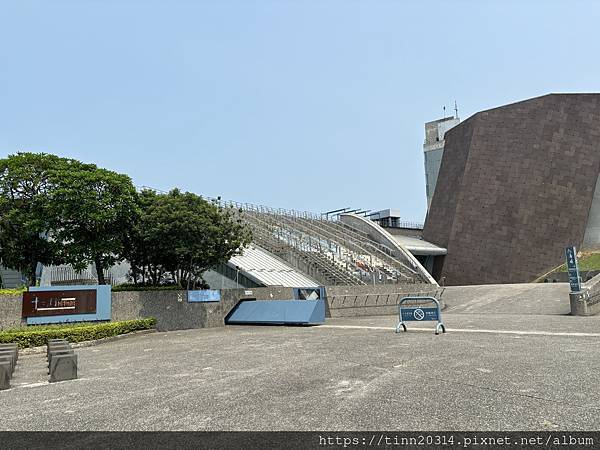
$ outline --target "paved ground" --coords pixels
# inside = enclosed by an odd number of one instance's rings
[[[532,314],[536,315],[547,314],[566,314],[570,313],[569,296],[569,283],[523,283],[521,284],[489,285],[457,286],[446,287],[442,295],[447,307],[446,312],[498,314],[510,313],[515,314]]]
[[[385,429],[502,430],[547,429],[600,430],[600,317],[580,318],[557,315],[466,314],[450,312],[444,316],[449,333],[436,337],[431,330],[414,331],[427,325],[412,326],[408,333],[394,334],[395,316],[328,320],[326,327],[267,327],[247,326],[148,334],[77,350],[80,364],[80,380],[48,385],[43,354],[21,356],[12,389],[0,392],[0,429],[7,430],[340,430]]]

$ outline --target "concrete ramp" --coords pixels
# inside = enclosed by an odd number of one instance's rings
[[[554,315],[570,314],[569,291],[569,283],[524,283],[522,284],[490,285],[456,286],[446,287],[442,295],[444,301],[446,305],[445,312],[474,314],[489,313],[503,314]]]
[[[270,324],[274,325],[293,324],[300,324],[304,325],[321,324],[325,322],[325,307],[324,300],[267,300],[263,301],[251,300],[243,300],[237,304],[235,308],[229,313],[225,319],[225,324]]]

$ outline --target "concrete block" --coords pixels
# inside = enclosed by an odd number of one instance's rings
[[[69,341],[68,341],[65,339],[49,339],[46,343],[48,349],[56,345],[69,345]]]
[[[0,348],[0,355],[10,355],[14,358],[15,362],[15,365],[18,358],[18,351],[15,349],[4,349]]]
[[[0,349],[0,356],[10,356],[15,360],[15,364],[16,364],[17,356],[17,352],[13,350],[6,350]]]
[[[16,343],[9,343],[7,344],[0,344],[0,351],[10,350],[14,351],[17,358],[18,360],[18,344]]]
[[[9,364],[4,362],[0,362],[0,390],[3,390],[11,388],[10,387],[11,370]]]
[[[16,343],[0,343],[0,349],[13,348],[17,349],[18,348],[18,344]]]
[[[73,354],[62,354],[60,355],[56,355],[52,357],[50,365],[50,382],[56,382],[77,379],[77,355]]]
[[[65,349],[61,349],[51,350],[48,356],[48,373],[50,373],[50,369],[52,362],[53,359],[58,356],[71,355],[75,354],[74,353],[73,349],[69,348],[63,348]]]
[[[49,346],[47,350],[47,358],[49,361],[50,357],[50,353],[53,352],[65,350],[70,350],[71,346],[67,343],[68,344],[64,344],[60,343],[62,344],[58,344],[51,346]]]
[[[571,310],[571,315],[578,316],[590,316],[595,315],[600,313],[600,302],[593,296],[596,294],[590,294],[591,291],[587,290],[582,291],[584,292],[574,293],[570,293],[569,295]]]
[[[68,354],[73,354],[74,352],[72,348],[60,348],[56,349],[52,349],[49,353],[49,361],[55,356],[59,355]]]
[[[11,376],[14,371],[15,366],[16,362],[13,356],[11,355],[0,355],[0,363],[6,362],[9,365]]]
[[[70,343],[66,342],[58,342],[54,343],[49,343],[47,346],[47,354],[53,349],[59,348],[63,348],[65,347],[69,348],[70,347]]]

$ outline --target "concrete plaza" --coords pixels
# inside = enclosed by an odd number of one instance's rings
[[[394,334],[395,316],[328,319],[325,326],[303,327],[239,326],[145,334],[78,349],[79,380],[48,384],[44,354],[22,354],[10,390],[0,392],[0,426],[2,430],[358,430],[370,429],[459,430],[599,430],[600,424],[600,317],[572,317],[561,313],[563,306],[552,303],[549,309],[531,308],[527,314],[483,312],[491,306],[483,300],[479,306],[470,299],[467,308],[449,300],[444,319],[449,333],[435,337],[432,324],[409,324],[409,333]]]

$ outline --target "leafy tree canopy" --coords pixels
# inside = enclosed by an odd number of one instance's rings
[[[226,261],[250,242],[251,236],[233,209],[221,207],[214,202],[210,202],[197,195],[175,189],[167,194],[158,194],[150,190],[144,190],[139,194],[140,217],[128,241],[126,254],[132,266],[132,275],[135,282],[147,283],[155,285],[165,282],[174,282],[186,287],[202,283],[202,273],[211,268]]]
[[[48,154],[19,153],[0,160],[0,263],[27,274],[30,284],[35,284],[36,265],[70,264],[77,270],[81,270],[91,263],[95,263],[99,284],[106,283],[103,270],[126,258],[130,261],[134,282],[157,285],[167,282],[176,283],[184,287],[202,284],[202,272],[226,261],[251,240],[250,234],[233,208],[225,208],[191,193],[183,193],[176,189],[166,194],[158,194],[150,190],[145,190],[138,194],[128,176],[77,161]]]
[[[80,164],[76,168],[65,167],[55,172],[55,188],[50,193],[48,202],[54,239],[62,244],[60,253],[65,262],[70,264],[77,270],[83,269],[90,263],[95,263],[99,284],[105,284],[103,270],[109,268],[117,262],[123,260],[124,243],[137,217],[138,211],[136,189],[127,175],[120,174],[88,164]]]
[[[5,266],[27,273],[29,284],[34,284],[37,262],[47,265],[53,264],[70,263],[77,269],[82,269],[90,263],[96,263],[100,285],[105,283],[102,270],[122,258],[123,244],[125,235],[135,219],[137,212],[136,191],[129,177],[74,160],[47,154],[19,153],[0,160],[0,259]]]
[[[47,154],[19,153],[0,160],[0,260],[3,265],[23,272],[27,277],[30,284],[34,284],[37,264],[57,264],[62,262],[58,254],[58,244],[54,241],[46,238],[50,227],[48,213],[46,209],[49,193],[56,187],[54,173],[70,160]]]

